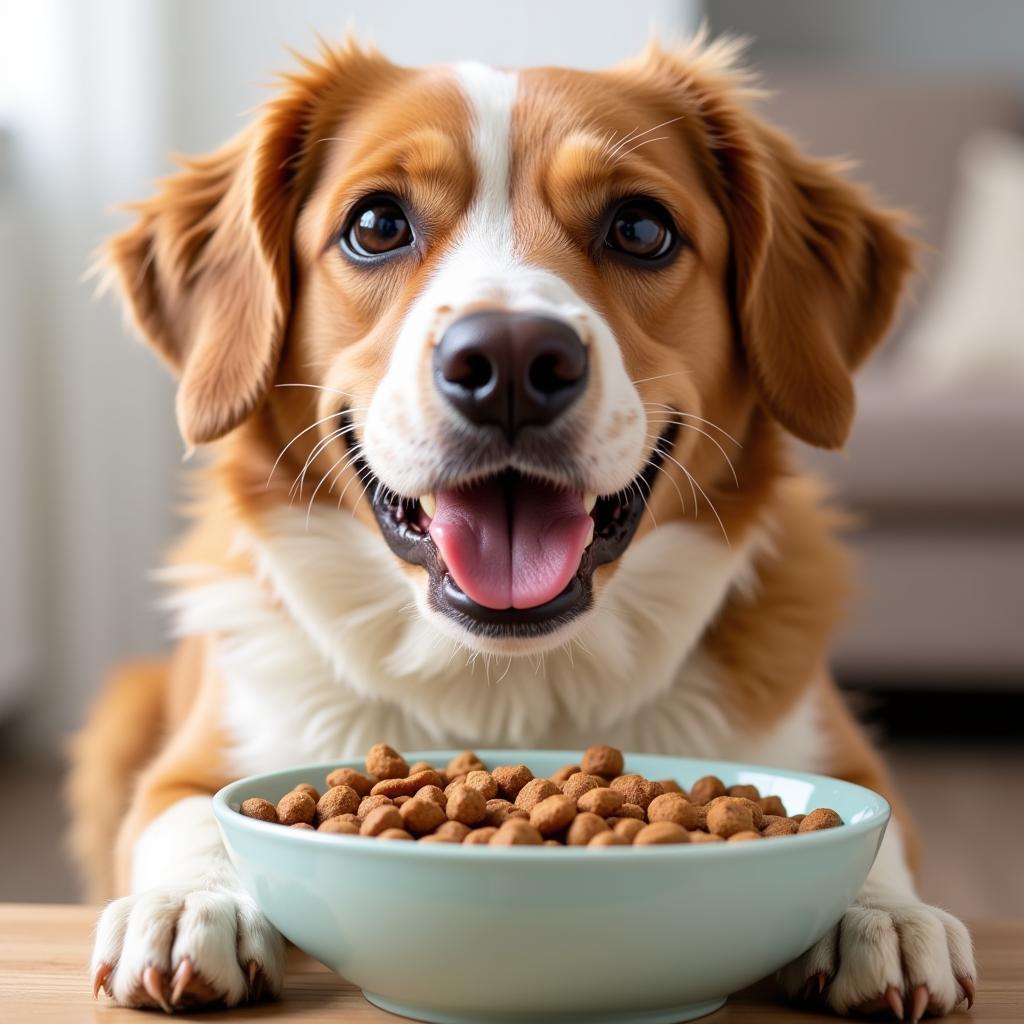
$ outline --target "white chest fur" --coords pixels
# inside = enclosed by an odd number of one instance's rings
[[[812,704],[806,701],[770,734],[753,738],[731,721],[722,705],[716,667],[696,645],[729,589],[751,584],[753,544],[732,548],[688,524],[664,525],[632,546],[575,642],[538,657],[503,658],[474,655],[435,630],[412,607],[410,587],[379,537],[349,516],[335,514],[283,512],[267,537],[245,539],[255,555],[261,577],[216,577],[180,590],[173,599],[180,634],[220,634],[217,658],[226,681],[225,725],[233,738],[232,769],[239,775],[309,761],[361,755],[370,744],[383,740],[403,749],[476,746],[576,747],[600,740],[628,749],[696,756],[733,757],[810,769],[821,766]]]

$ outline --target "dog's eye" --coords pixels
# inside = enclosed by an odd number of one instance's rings
[[[652,200],[641,198],[632,198],[622,202],[615,208],[610,221],[605,240],[606,247],[638,261],[657,261],[667,256],[675,249],[678,236],[671,217],[664,207]]]
[[[406,213],[395,200],[385,197],[373,197],[361,202],[353,212],[341,237],[342,248],[351,256],[357,259],[372,259],[411,245],[413,241],[413,232]]]

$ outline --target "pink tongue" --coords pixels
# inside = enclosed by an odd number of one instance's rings
[[[551,600],[567,586],[577,570],[587,542],[591,520],[584,510],[581,493],[557,489],[550,484],[518,478],[510,501],[502,481],[494,477],[465,489],[437,492],[435,514],[428,529],[457,585],[473,600],[483,606],[496,609],[536,607]]]

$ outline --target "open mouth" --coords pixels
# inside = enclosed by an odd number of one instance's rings
[[[588,495],[510,469],[417,499],[402,498],[381,484],[364,462],[357,467],[372,496],[372,507],[385,540],[396,555],[428,571],[430,604],[472,632],[496,638],[534,637],[553,632],[587,610],[593,601],[592,579],[596,567],[617,560],[627,548],[638,527],[658,469],[672,445],[677,429],[674,424],[659,438],[644,469],[624,490],[608,496]]]

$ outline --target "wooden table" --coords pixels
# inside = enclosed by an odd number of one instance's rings
[[[87,1021],[126,1024],[157,1019],[150,1015],[138,1016],[113,1006],[105,997],[93,1002],[87,971],[91,932],[97,912],[92,907],[48,905],[0,905],[0,1021],[16,1024],[76,1024]],[[276,1020],[318,1024],[356,1024],[399,1020],[365,1002],[359,990],[303,954],[293,951],[282,1001],[223,1013],[179,1014],[175,1019],[190,1021]],[[973,1024],[1024,1023],[1024,921],[980,922],[973,926],[981,972],[975,1007],[969,1015],[962,1010],[947,1020]],[[836,1024],[833,1017],[793,1008],[778,1001],[770,983],[762,983],[731,998],[726,1007],[707,1019],[712,1024]]]

